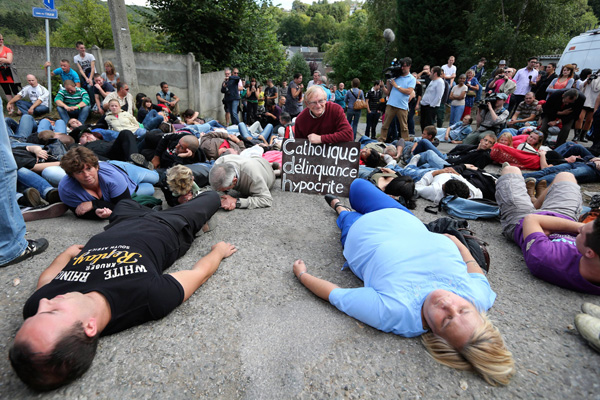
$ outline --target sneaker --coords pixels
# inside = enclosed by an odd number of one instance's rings
[[[46,201],[51,204],[59,203],[61,200],[60,198],[58,189],[54,188],[53,187],[46,195]]]
[[[131,161],[136,165],[150,170],[154,170],[154,165],[145,158],[142,154],[138,153],[134,153],[130,155],[130,157]]]
[[[26,248],[21,255],[9,262],[0,266],[0,267],[4,267],[18,263],[34,256],[43,252],[47,249],[48,245],[48,241],[43,238],[35,240],[27,240],[28,244]]]
[[[583,303],[581,308],[583,312],[596,318],[600,318],[600,306],[590,303],[587,302]]]
[[[57,202],[46,206],[40,206],[23,211],[22,213],[24,221],[27,222],[36,220],[53,218],[58,217],[64,214],[68,209],[67,205],[61,202]]]
[[[37,207],[43,204],[43,201],[40,194],[38,190],[34,188],[27,188],[22,192],[23,196],[18,199],[18,205],[25,207]]]
[[[591,347],[600,352],[600,319],[591,316],[586,314],[578,314],[575,318],[575,324],[580,334],[588,343]]]
[[[418,163],[422,155],[418,154],[414,156],[413,156],[410,161],[407,165],[410,165],[417,166]]]

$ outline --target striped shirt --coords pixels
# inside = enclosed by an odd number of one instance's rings
[[[55,98],[55,102],[60,101],[64,102],[68,106],[77,106],[80,102],[84,102],[88,106],[90,105],[90,101],[88,93],[84,90],[80,88],[76,87],[76,91],[72,94],[65,89],[59,91]]]

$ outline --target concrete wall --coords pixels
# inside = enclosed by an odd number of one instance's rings
[[[224,75],[223,71],[202,74],[200,64],[196,62],[193,54],[183,55],[156,53],[134,53],[138,83],[138,92],[142,92],[155,101],[155,95],[160,89],[159,84],[163,81],[167,82],[171,91],[180,98],[180,111],[190,108],[199,111],[202,116],[225,121],[225,114],[221,103],[223,95],[219,92]],[[14,53],[14,62],[22,82],[26,82],[25,78],[26,74],[34,74],[43,85],[47,86],[45,69],[43,67],[46,52],[45,47],[23,46],[10,46]],[[121,71],[120,67],[116,61],[116,50],[102,50],[94,46],[92,49],[87,49],[96,57],[96,68],[99,73],[104,72],[103,63],[108,60],[113,62],[117,71]],[[73,58],[77,53],[74,48],[51,48],[51,60],[53,68],[58,68],[61,59],[68,59],[72,64]],[[122,80],[126,81],[126,77],[121,76]]]

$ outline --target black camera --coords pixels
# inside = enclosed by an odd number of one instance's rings
[[[589,75],[587,79],[590,81],[591,81],[597,78],[598,77],[597,73],[593,73]]]
[[[487,97],[481,102],[479,103],[478,108],[481,109],[487,109],[488,107],[488,105],[486,104],[491,103],[493,107],[498,99],[499,99],[496,94],[494,94]]]
[[[398,78],[402,73],[402,65],[398,63],[398,59],[394,58],[391,63],[391,66],[383,70],[384,76],[386,80]]]

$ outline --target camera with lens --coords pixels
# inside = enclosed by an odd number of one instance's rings
[[[598,77],[597,73],[593,73],[587,76],[589,77],[587,79],[590,81],[594,80]]]
[[[491,103],[493,107],[498,99],[499,99],[496,94],[494,94],[487,97],[481,102],[479,103],[478,108],[481,109],[487,109],[488,107],[488,103]]]
[[[395,58],[391,61],[391,66],[385,69],[383,72],[386,80],[398,78],[402,73],[402,64]]]

